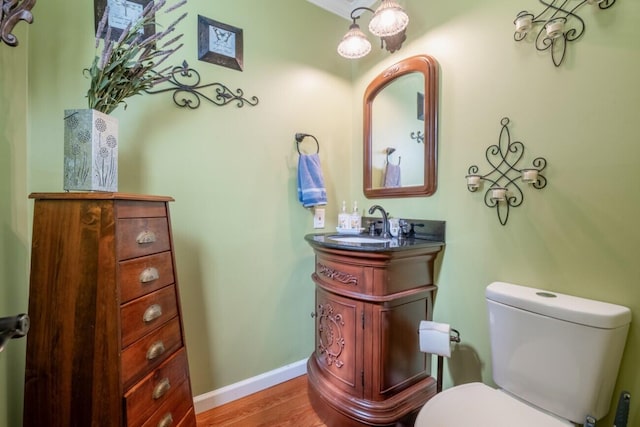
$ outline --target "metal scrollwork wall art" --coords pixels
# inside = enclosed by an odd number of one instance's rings
[[[617,0],[552,0],[551,2],[539,0],[545,7],[543,11],[536,15],[526,10],[518,13],[514,21],[515,29],[514,37],[515,41],[523,41],[532,30],[539,28],[535,41],[535,46],[538,51],[549,50],[553,62],[556,67],[560,66],[565,56],[568,43],[575,41],[583,35],[586,27],[583,19],[576,12],[585,4],[596,6],[602,10],[607,9],[614,5]]]
[[[489,146],[485,153],[487,161],[493,169],[487,174],[480,174],[478,166],[474,165],[470,166],[466,175],[467,187],[470,192],[477,192],[484,180],[491,185],[484,192],[484,204],[490,208],[495,208],[501,225],[506,225],[510,209],[521,205],[524,200],[524,195],[518,183],[518,179],[537,190],[544,188],[547,184],[547,180],[541,173],[547,165],[547,160],[539,156],[532,161],[533,167],[519,169],[517,165],[523,157],[525,148],[522,142],[516,141],[512,142],[508,126],[510,120],[506,117],[501,120],[502,127],[499,135],[498,144]]]
[[[173,100],[176,105],[183,108],[195,109],[199,107],[201,103],[201,98],[207,100],[216,105],[221,106],[234,102],[238,108],[242,108],[246,104],[250,106],[256,106],[259,100],[255,95],[248,99],[244,97],[244,93],[242,89],[238,89],[234,92],[223,84],[217,82],[205,84],[201,84],[201,77],[197,70],[190,67],[186,61],[183,61],[182,65],[174,67],[171,71],[165,74],[165,80],[158,85],[169,84],[171,87],[154,90],[144,90],[149,94],[155,94],[167,92],[173,92]],[[213,89],[213,95],[209,96],[205,95],[202,90],[207,88]]]
[[[2,0],[2,5],[0,11],[0,37],[1,41],[10,46],[14,47],[18,45],[18,40],[12,33],[15,26],[21,20],[22,20],[30,24],[33,22],[33,16],[30,11],[34,6],[37,0]]]
[[[411,132],[410,136],[412,140],[413,139],[416,140],[417,143],[424,143],[424,134],[420,131],[416,131],[418,132]]]

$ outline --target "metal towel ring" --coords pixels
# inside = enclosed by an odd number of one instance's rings
[[[303,141],[305,137],[310,137],[314,139],[316,143],[317,147],[317,153],[319,153],[319,143],[316,137],[310,134],[302,133],[297,133],[295,134],[296,146],[297,150],[300,155],[302,155],[302,153],[300,150],[299,144]]]
[[[394,151],[395,153],[396,149],[392,147],[388,147],[386,150],[386,159],[387,163],[391,163],[390,160],[390,156]],[[398,167],[400,164],[401,160],[401,156],[399,156],[398,159]]]

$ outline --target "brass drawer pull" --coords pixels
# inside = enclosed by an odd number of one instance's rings
[[[159,279],[159,272],[157,268],[153,267],[149,267],[142,271],[139,277],[140,282],[143,283],[148,283],[153,281]]]
[[[136,238],[136,242],[139,244],[147,244],[156,242],[156,235],[153,231],[145,230],[140,233]]]
[[[143,319],[144,323],[149,323],[163,315],[162,308],[159,304],[153,304],[146,309],[143,315]]]
[[[163,342],[162,341],[158,341],[151,345],[148,350],[146,354],[146,358],[150,361],[155,359],[163,354],[166,350]]]
[[[152,395],[153,399],[156,400],[160,399],[163,396],[170,390],[171,386],[170,382],[168,378],[163,378],[154,388]]]
[[[173,414],[169,413],[165,415],[157,425],[157,427],[168,427],[172,425],[173,424],[173,420],[172,415]]]

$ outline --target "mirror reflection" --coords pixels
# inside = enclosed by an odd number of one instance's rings
[[[421,55],[406,59],[384,70],[366,89],[364,103],[364,195],[369,198],[383,197],[424,196],[433,194],[436,190],[437,64],[432,57]]]
[[[414,72],[406,74],[395,79],[382,91],[377,95],[372,106],[372,122],[371,126],[372,138],[372,188],[390,188],[408,186],[424,186],[424,154],[423,140],[415,135],[423,136],[424,118],[424,77],[422,73]]]

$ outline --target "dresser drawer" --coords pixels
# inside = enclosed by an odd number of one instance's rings
[[[175,282],[171,252],[167,251],[161,253],[119,262],[118,279],[120,286],[120,293],[121,303],[125,303],[131,300],[171,284]]]
[[[172,356],[158,368],[148,375],[128,391],[125,393],[125,403],[128,425],[140,425],[146,421],[164,402],[170,399],[172,395],[178,392],[180,386],[188,377],[187,359],[185,350],[181,349]],[[174,420],[174,425],[178,420]]]
[[[166,322],[177,315],[177,301],[174,286],[168,286],[150,294],[134,300],[126,304],[121,307],[121,322],[122,348],[125,348],[137,340]]]
[[[165,202],[156,202],[133,200],[120,200],[116,206],[116,215],[117,219],[124,218],[159,217],[167,217],[167,208]]]
[[[338,290],[360,293],[368,292],[370,290],[373,277],[371,268],[357,265],[352,265],[340,262],[336,262],[326,258],[316,257],[316,267],[315,272],[318,278],[325,286],[332,287]]]
[[[196,426],[196,420],[195,413],[192,407],[188,412],[179,423],[176,427],[191,427]]]
[[[122,219],[117,220],[116,230],[117,252],[118,260],[122,260],[170,250],[170,242],[167,217],[161,218],[144,218]]]
[[[193,406],[193,399],[190,392],[189,382],[184,381],[178,388],[175,393],[171,394],[169,397],[142,425],[142,427],[174,427],[181,421]],[[135,427],[139,424],[133,424]]]
[[[151,370],[157,367],[173,353],[181,347],[183,343],[181,333],[179,318],[175,318],[166,324],[137,341],[122,352],[122,365],[121,378],[125,388],[129,387],[137,380],[146,374]]]

